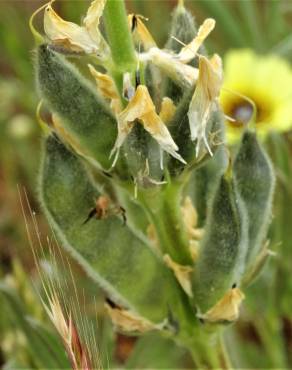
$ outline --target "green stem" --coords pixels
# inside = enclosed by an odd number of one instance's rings
[[[287,361],[284,346],[283,340],[281,336],[281,324],[279,319],[275,316],[271,315],[267,315],[267,318],[264,320],[255,320],[255,325],[262,342],[266,355],[269,359],[271,363],[269,364],[273,367],[278,368],[283,368],[283,369],[287,368]]]
[[[173,182],[166,185],[162,191],[161,188],[147,189],[139,192],[139,200],[143,206],[155,228],[162,252],[169,254],[172,259],[178,263],[183,264],[192,265],[193,262],[191,256],[189,248],[189,242],[185,226],[182,219],[181,204],[182,193],[184,184],[181,182]]]
[[[134,72],[137,65],[135,51],[127,20],[127,14],[123,0],[107,0],[107,2],[104,11],[104,16],[107,39],[111,49],[113,64],[111,69],[111,73],[121,94],[122,91],[123,75],[126,72]]]
[[[221,360],[223,370],[224,369],[232,369],[233,367],[232,368],[231,360],[227,351],[226,346],[224,340],[223,334],[221,332],[218,343],[219,349],[219,356]]]
[[[219,339],[213,336],[217,336],[217,334],[205,332],[203,328],[196,327],[196,329],[191,337],[190,337],[181,343],[188,349],[192,357],[197,369],[230,369],[227,367],[222,367],[222,358],[221,353],[218,349],[218,346],[213,343]]]

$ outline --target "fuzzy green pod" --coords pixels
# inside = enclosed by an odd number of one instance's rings
[[[178,40],[185,44],[190,43],[197,34],[197,30],[194,18],[190,12],[181,4],[179,4],[174,10],[172,15],[172,19],[171,26],[169,34],[169,38],[166,44],[165,43],[165,48],[173,51],[174,52],[179,52],[182,47],[182,45],[177,41]],[[169,78],[166,78],[164,83],[163,90],[163,95],[170,97],[176,104],[180,101],[183,95],[183,90]],[[176,41],[173,37],[177,38]]]
[[[235,183],[229,174],[224,174],[220,180],[209,209],[205,230],[205,234],[200,246],[199,255],[192,278],[194,297],[194,302],[200,313],[204,313],[215,305],[224,295],[233,286],[238,284],[243,270],[245,256],[247,248],[247,223],[245,210],[235,187]]]
[[[117,134],[117,125],[115,120],[111,113],[104,103],[97,94],[94,89],[81,75],[76,68],[63,57],[50,49],[48,45],[43,45],[38,48],[37,55],[37,82],[41,97],[52,111],[60,115],[64,129],[78,142],[79,146],[86,156],[91,157],[94,162],[105,169],[109,168],[111,164],[111,160],[109,158],[110,152],[114,145]]]
[[[234,162],[234,170],[238,189],[242,199],[244,202],[248,213],[249,225],[248,233],[249,237],[249,245],[247,255],[247,265],[253,264],[259,252],[263,245],[267,232],[268,226],[271,220],[272,204],[275,181],[274,172],[269,158],[261,144],[259,143],[255,132],[248,130],[243,135],[240,147]]]
[[[170,35],[168,40],[166,43],[165,48],[171,50],[175,52],[179,52],[182,47],[182,45],[171,36],[175,37],[183,43],[187,44],[191,42],[196,35],[197,29],[193,15],[185,8],[183,4],[179,3],[172,13],[172,19],[170,31],[169,35]]]
[[[171,273],[159,258],[152,251],[146,240],[135,234],[124,224],[121,215],[112,215],[104,219],[93,218],[85,223],[89,213],[95,205],[95,201],[101,195],[92,184],[81,162],[59,140],[56,136],[50,136],[45,143],[45,152],[41,171],[40,188],[40,200],[46,215],[49,221],[55,229],[63,247],[83,266],[88,275],[102,287],[113,301],[123,307],[132,309],[143,317],[156,323],[162,322],[167,316],[170,309],[176,318],[181,314],[182,306],[181,291]]]
[[[148,179],[160,181],[163,175],[163,171],[160,165],[160,154],[161,155],[159,145],[143,127],[140,123],[136,122],[134,126],[125,141],[121,150],[121,156],[126,162],[130,173],[140,186],[147,187]]]

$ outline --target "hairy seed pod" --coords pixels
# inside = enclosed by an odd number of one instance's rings
[[[109,154],[114,145],[117,133],[117,125],[115,119],[97,94],[92,86],[84,79],[73,65],[66,61],[64,57],[59,55],[51,50],[46,44],[39,47],[37,55],[37,80],[38,86],[41,96],[50,109],[59,115],[64,129],[78,144],[82,153],[86,156],[91,157],[94,162],[106,169],[110,168]]]
[[[182,307],[181,291],[171,273],[163,263],[154,253],[144,239],[131,231],[124,223],[120,215],[103,212],[103,217],[88,217],[97,200],[103,198],[89,180],[87,173],[78,158],[74,155],[60,142],[56,136],[50,136],[45,143],[45,150],[41,172],[40,187],[40,200],[46,215],[55,230],[63,246],[84,268],[88,275],[102,287],[113,301],[125,308],[129,308],[140,315],[155,323],[162,322],[167,316],[170,309],[180,322]],[[105,207],[109,204],[107,200]]]
[[[263,245],[267,232],[268,226],[271,220],[272,203],[275,181],[274,172],[270,161],[267,154],[262,146],[258,141],[256,134],[248,129],[244,134],[234,164],[234,170],[238,189],[242,199],[244,202],[247,210],[249,222],[249,246],[247,254],[247,265],[253,263],[260,250]]]
[[[197,33],[197,29],[194,18],[190,12],[182,5],[178,4],[174,10],[172,15],[172,19],[170,32],[170,36],[165,46],[166,49],[169,49],[175,52],[179,52],[182,47],[182,45],[171,36],[175,37],[183,43],[186,44],[190,43]]]
[[[181,50],[182,46],[177,40],[180,40],[182,43],[187,44],[191,42],[196,35],[197,31],[196,25],[193,17],[191,14],[183,5],[179,4],[175,9],[172,16],[171,29],[170,28],[169,38],[164,48],[171,50],[175,52],[179,52]],[[170,97],[176,104],[180,101],[183,95],[182,88],[177,85],[170,79],[166,77],[163,88],[164,96]],[[177,39],[176,41],[173,36]],[[192,64],[194,65],[194,61]]]
[[[147,178],[148,179],[156,181],[160,181],[163,175],[163,171],[160,165],[160,156],[164,155],[160,151],[159,145],[143,127],[138,121],[134,126],[125,141],[121,151],[121,157],[126,161],[129,171],[134,179],[138,181],[139,185],[147,187]],[[143,185],[143,179],[146,180],[145,184]]]
[[[203,313],[214,306],[231,287],[239,283],[243,268],[247,247],[247,220],[244,206],[235,187],[234,181],[229,175],[225,174],[221,178],[208,211],[207,224],[205,230],[205,234],[200,247],[199,258],[194,270],[192,279],[193,283],[194,302],[200,312]]]

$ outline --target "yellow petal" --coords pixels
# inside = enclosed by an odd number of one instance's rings
[[[212,156],[212,153],[206,135],[206,131],[207,123],[213,108],[215,107],[220,93],[220,89],[223,81],[222,62],[220,57],[216,54],[209,60],[202,55],[199,59],[199,75],[195,91],[189,107],[188,115],[191,134],[191,140],[197,140],[196,149],[196,156],[200,154],[202,140],[206,148]]]
[[[117,328],[119,330],[126,332],[136,332],[143,333],[148,332],[154,330],[161,330],[165,323],[161,324],[155,324],[140,316],[128,310],[117,307],[113,307],[106,303],[106,309],[113,323]]]
[[[173,272],[179,283],[187,295],[191,297],[193,296],[191,282],[190,275],[193,271],[193,267],[181,265],[173,261],[170,256],[166,254],[166,255],[162,256],[166,264]]]
[[[53,43],[61,47],[63,47],[67,50],[73,52],[82,52],[90,54],[93,53],[97,53],[98,49],[98,46],[90,36],[86,29],[74,23],[65,21],[55,12],[51,6],[52,2],[45,8],[44,21],[44,29],[47,36]]]
[[[117,114],[122,110],[122,106],[120,100],[115,84],[113,80],[109,75],[98,72],[92,65],[88,64],[89,69],[96,82],[97,88],[99,92],[104,98],[109,99],[110,99],[111,103],[111,107],[115,114]]]
[[[174,115],[176,108],[171,98],[165,97],[162,100],[160,114],[159,112],[159,116],[164,123],[167,124],[170,122]]]
[[[180,53],[178,55],[179,60],[183,63],[188,63],[194,58],[195,58],[199,49],[207,37],[214,28],[216,23],[214,19],[210,18],[207,18],[200,27],[198,31],[197,36],[192,40],[193,41],[181,49]]]
[[[161,147],[164,150],[183,163],[186,163],[182,157],[177,153],[178,149],[167,128],[161,119],[157,114],[153,103],[149,93],[147,87],[143,85],[139,85],[133,97],[127,106],[118,116],[118,137],[113,151],[118,150],[131,130],[135,120],[139,120],[143,125],[143,126],[158,143]]]
[[[145,25],[144,24],[141,19],[142,17],[138,15],[134,14],[129,14],[128,17],[129,27],[130,25],[131,30],[134,34],[136,33],[138,37],[138,41],[141,42],[141,43],[143,47],[146,51],[153,47],[156,47],[156,44],[152,36]]]
[[[199,314],[198,317],[209,322],[213,323],[226,322],[224,321],[232,322],[237,320],[239,316],[239,310],[241,302],[244,298],[244,294],[240,290],[239,288],[233,288],[228,291],[223,297],[223,298],[216,303],[214,307],[213,307],[204,314]]]

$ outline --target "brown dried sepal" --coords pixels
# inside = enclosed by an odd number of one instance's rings
[[[199,244],[198,242],[202,239],[204,231],[202,228],[197,228],[198,218],[197,212],[194,206],[190,197],[186,196],[182,205],[181,209],[183,217],[184,224],[186,228],[188,235],[190,243],[190,249],[193,260],[194,261],[196,261],[198,257],[199,248]]]
[[[190,275],[193,271],[193,269],[191,266],[181,265],[173,261],[170,256],[167,254],[163,256],[163,258],[166,264],[173,272],[175,276],[182,288],[188,296],[192,297],[193,296],[191,283]]]
[[[109,303],[105,303],[106,309],[114,325],[118,331],[125,332],[140,333],[144,333],[155,330],[162,330],[164,326],[164,323],[160,324],[155,324],[144,318],[128,310],[115,305]]]
[[[99,93],[100,94],[106,99],[110,100],[110,106],[113,112],[116,114],[120,113],[122,109],[122,105],[119,96],[116,86],[112,77],[106,74],[102,73],[98,71],[90,64],[88,64],[88,67],[91,74],[94,77],[96,84],[97,89]]]
[[[213,307],[204,314],[197,314],[198,317],[203,320],[210,323],[218,323],[233,322],[237,320],[239,316],[239,309],[242,301],[245,297],[239,288],[233,288],[226,292],[226,293]]]

